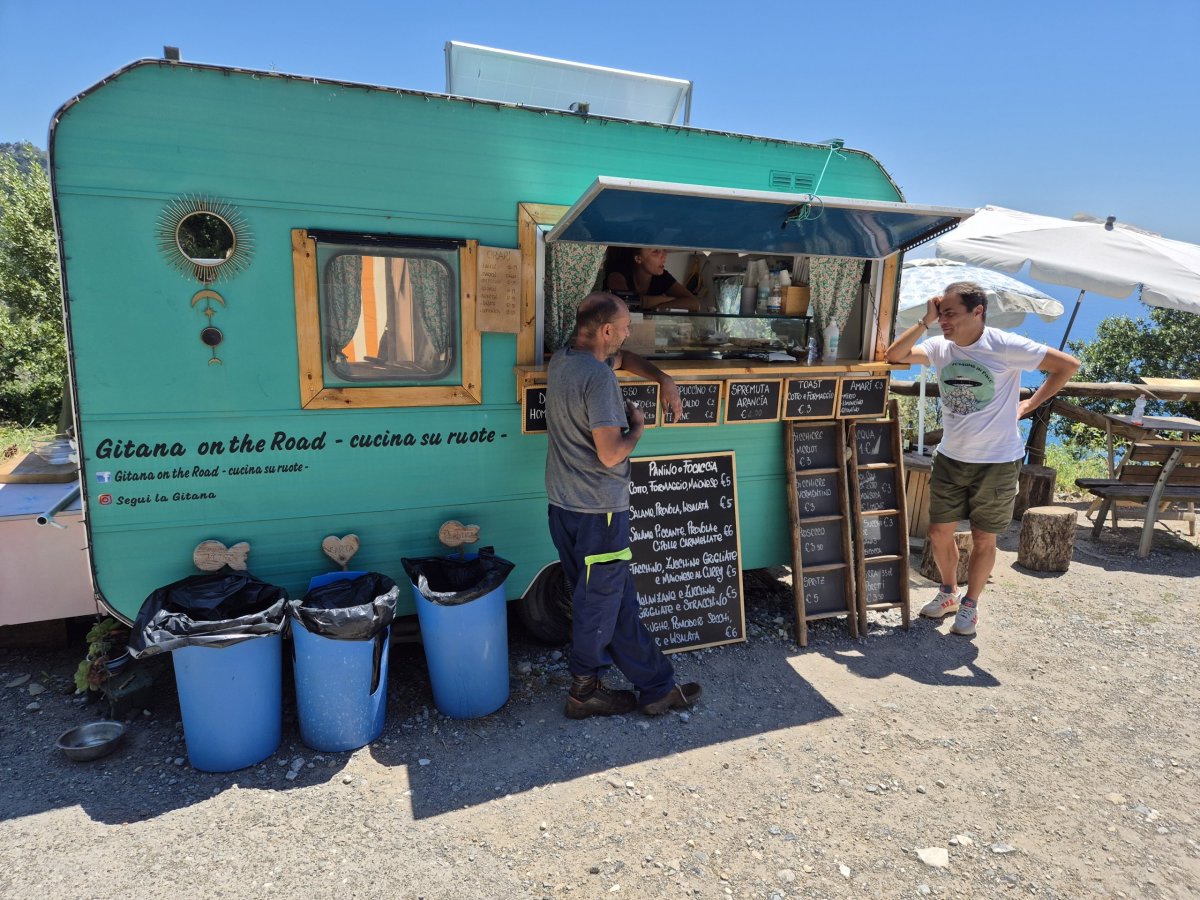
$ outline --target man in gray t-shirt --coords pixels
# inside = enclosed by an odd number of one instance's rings
[[[568,583],[573,587],[572,647],[568,662],[573,678],[565,710],[569,718],[622,714],[638,708],[649,716],[692,705],[702,692],[698,683],[676,684],[672,667],[640,621],[638,600],[629,566],[629,458],[644,430],[643,412],[623,398],[613,369],[620,368],[659,382],[664,400],[678,418],[681,414],[679,393],[672,379],[648,361],[619,349],[629,333],[630,313],[623,302],[609,293],[594,293],[585,298],[577,313],[576,326],[567,346],[555,353],[548,366],[546,404],[548,439],[546,477],[549,527]],[[616,665],[637,689],[637,693],[607,689],[600,678],[609,665]]]

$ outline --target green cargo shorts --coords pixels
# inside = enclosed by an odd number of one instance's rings
[[[938,452],[934,457],[930,482],[929,521],[935,524],[955,523],[968,518],[972,526],[982,531],[997,534],[1006,532],[1011,522],[1018,486],[1022,460],[1002,463],[971,463],[958,461]]]

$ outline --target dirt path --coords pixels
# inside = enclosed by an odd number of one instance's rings
[[[805,652],[793,645],[788,588],[751,575],[748,643],[675,656],[681,675],[703,681],[706,696],[690,715],[569,722],[561,713],[566,668],[552,651],[512,634],[513,695],[499,714],[465,723],[434,713],[419,648],[399,644],[393,651],[388,724],[380,742],[353,753],[317,755],[303,746],[290,719],[278,754],[261,765],[226,775],[198,773],[186,765],[173,686],[166,678],[151,715],[136,716],[121,750],[93,764],[70,763],[52,748],[58,734],[92,715],[65,691],[77,653],[0,650],[0,897],[421,897],[1062,897],[1186,898],[1200,895],[1200,626],[1200,551],[1160,534],[1149,560],[1135,561],[1133,525],[1095,545],[1082,527],[1071,571],[1059,577],[1037,576],[1015,567],[1016,528],[1005,537],[974,642],[947,634],[948,625],[918,620],[904,633],[894,612],[879,618],[864,641],[849,641],[836,623],[819,623]],[[929,583],[914,575],[914,606],[924,601]]]

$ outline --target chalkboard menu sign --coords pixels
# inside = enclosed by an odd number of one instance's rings
[[[896,468],[884,468],[882,469],[860,469],[857,473],[858,492],[860,509],[865,512],[897,509],[896,480]]]
[[[824,613],[843,613],[847,612],[846,587],[846,569],[834,569],[833,570],[809,573],[805,571],[803,579],[804,613],[807,618]]]
[[[837,377],[803,379],[794,378],[786,380],[786,393],[783,418],[787,420],[804,419],[832,419],[835,414],[836,404],[840,381]]]
[[[782,392],[782,380],[755,380],[729,380],[727,388],[725,418],[726,423],[766,422],[779,420]]]
[[[801,551],[805,567],[819,566],[844,560],[843,530],[844,519],[839,519],[817,523],[801,524],[800,529]]]
[[[907,510],[900,440],[898,403],[894,399],[890,404],[890,418],[847,423],[851,456],[849,469],[855,515],[854,536],[858,609],[860,620],[866,624],[868,609],[900,608],[902,627],[908,628],[910,619],[908,579],[908,535]]]
[[[682,418],[676,423],[670,409],[663,405],[663,425],[677,426],[717,425],[718,421],[722,383],[718,381],[708,382],[679,382],[677,386],[679,390],[683,409]]]
[[[867,563],[863,580],[866,606],[896,605],[902,602],[907,606],[906,593],[902,588],[901,574],[903,569],[900,559],[887,561]]]
[[[887,398],[889,383],[888,376],[863,378],[846,378],[842,380],[837,414],[839,418],[878,417],[884,414]]]
[[[791,534],[793,545],[793,593],[797,641],[802,647],[807,646],[809,620],[845,616],[852,636],[858,635],[852,564],[851,523],[847,516],[847,482],[845,425],[833,419],[819,422],[788,422],[784,428]]]
[[[837,468],[840,464],[837,454],[838,439],[841,426],[835,422],[828,422],[820,425],[796,425],[792,430],[791,444],[794,464],[798,473],[811,469]]]
[[[734,453],[726,452],[701,455],[631,459],[631,569],[639,599],[641,620],[663,652],[674,652],[746,640],[736,499]]]
[[[900,553],[900,541],[897,515],[892,515],[863,516],[860,537],[863,555],[868,558],[880,556],[894,556]]]
[[[543,433],[547,432],[546,411],[546,386],[541,386],[524,388],[522,403],[522,433]]]
[[[805,475],[797,472],[795,492],[798,514],[802,518],[831,515],[842,515],[840,483],[836,473]]]
[[[893,423],[889,421],[883,422],[866,422],[858,423],[855,428],[855,437],[858,465],[896,462],[893,456],[892,439]]]
[[[640,408],[644,415],[644,427],[656,427],[658,423],[658,411],[659,385],[654,382],[623,382],[620,386],[623,397],[629,402]]]

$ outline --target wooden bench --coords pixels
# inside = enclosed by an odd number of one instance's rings
[[[1077,479],[1076,484],[1102,500],[1093,530],[1093,539],[1100,536],[1106,516],[1112,510],[1114,530],[1117,526],[1117,501],[1134,501],[1146,504],[1143,528],[1137,556],[1142,559],[1149,555],[1154,525],[1159,517],[1160,505],[1171,502],[1187,502],[1194,505],[1200,498],[1200,460],[1200,442],[1186,441],[1148,441],[1133,444],[1123,461],[1116,477],[1111,479]]]

